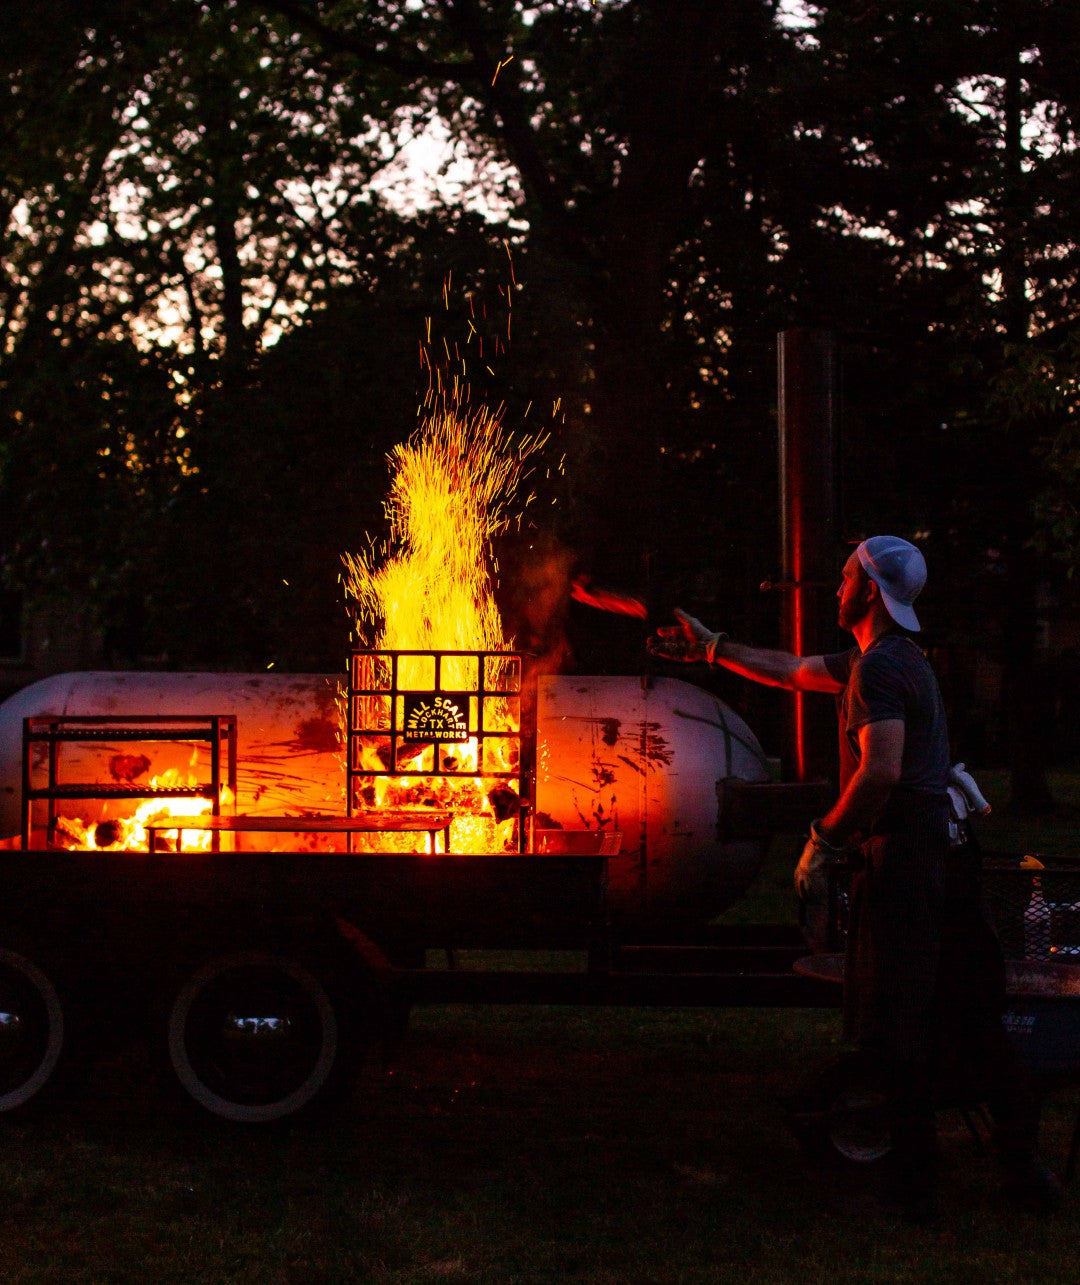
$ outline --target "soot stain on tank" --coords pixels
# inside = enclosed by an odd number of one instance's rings
[[[573,721],[585,723],[599,730],[601,742],[609,747],[615,747],[621,734],[622,719],[615,717],[575,716],[564,716],[561,721]]]
[[[583,828],[589,830],[618,829],[618,797],[614,792],[609,796],[607,808],[598,789],[587,791],[592,797],[591,803],[584,803],[574,794],[571,800],[571,804]],[[585,808],[590,809],[586,813]]]
[[[654,763],[669,767],[673,759],[673,751],[667,739],[659,734],[660,723],[653,722],[644,724],[643,735],[643,757],[650,763]]]
[[[294,740],[287,745],[291,751],[297,753],[330,753],[338,751],[340,747],[340,738],[339,729],[336,723],[324,718],[312,718],[301,721],[294,730]]]
[[[614,783],[617,777],[612,764],[596,760],[593,765],[592,771],[596,788],[599,789]]]
[[[613,717],[601,718],[597,720],[602,730],[601,735],[603,743],[611,747],[617,743],[621,729],[621,720]]]

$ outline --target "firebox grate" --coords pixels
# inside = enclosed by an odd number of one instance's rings
[[[529,840],[535,732],[525,724],[523,660],[519,653],[478,650],[355,650],[350,659],[348,701],[347,803],[350,816],[384,806],[459,810],[449,798],[457,781],[473,799],[463,810],[480,804],[500,822],[513,821],[513,848],[524,852]]]

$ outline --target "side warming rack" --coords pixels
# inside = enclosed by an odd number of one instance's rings
[[[47,804],[46,843],[51,846],[55,841],[59,816],[58,803],[68,800],[102,801],[161,798],[203,798],[210,802],[213,815],[220,815],[223,787],[227,787],[236,800],[237,720],[234,714],[204,715],[38,716],[23,719],[21,848],[30,847],[36,803]],[[84,746],[98,744],[104,751],[111,747],[152,742],[178,742],[207,746],[207,776],[184,784],[163,785],[136,781],[62,780],[62,746],[69,743]],[[45,784],[39,784],[44,769]]]

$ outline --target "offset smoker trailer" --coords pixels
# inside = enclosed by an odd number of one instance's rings
[[[612,936],[604,904],[606,857],[542,855],[470,856],[272,852],[160,853],[43,851],[0,852],[0,1110],[13,1110],[33,1101],[77,1051],[82,1033],[115,1023],[168,1046],[173,1068],[192,1098],[214,1113],[235,1120],[266,1121],[288,1117],[347,1082],[359,1055],[376,1042],[392,1040],[412,1004],[457,1002],[575,1004],[834,1006],[835,987],[792,971],[793,961],[807,951],[795,926],[717,928],[705,946],[665,947],[619,945]],[[459,950],[572,951],[573,972],[470,971],[452,966]],[[451,967],[424,968],[430,950]]]

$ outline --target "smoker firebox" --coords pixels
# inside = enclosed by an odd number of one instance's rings
[[[519,653],[476,650],[370,650],[354,651],[349,666],[346,798],[349,815],[384,807],[428,807],[472,814],[472,843],[464,838],[465,822],[451,825],[451,844],[461,851],[524,851],[530,845],[533,793],[531,768],[535,758],[535,729],[524,727],[523,659]],[[511,834],[497,832],[504,825]]]

